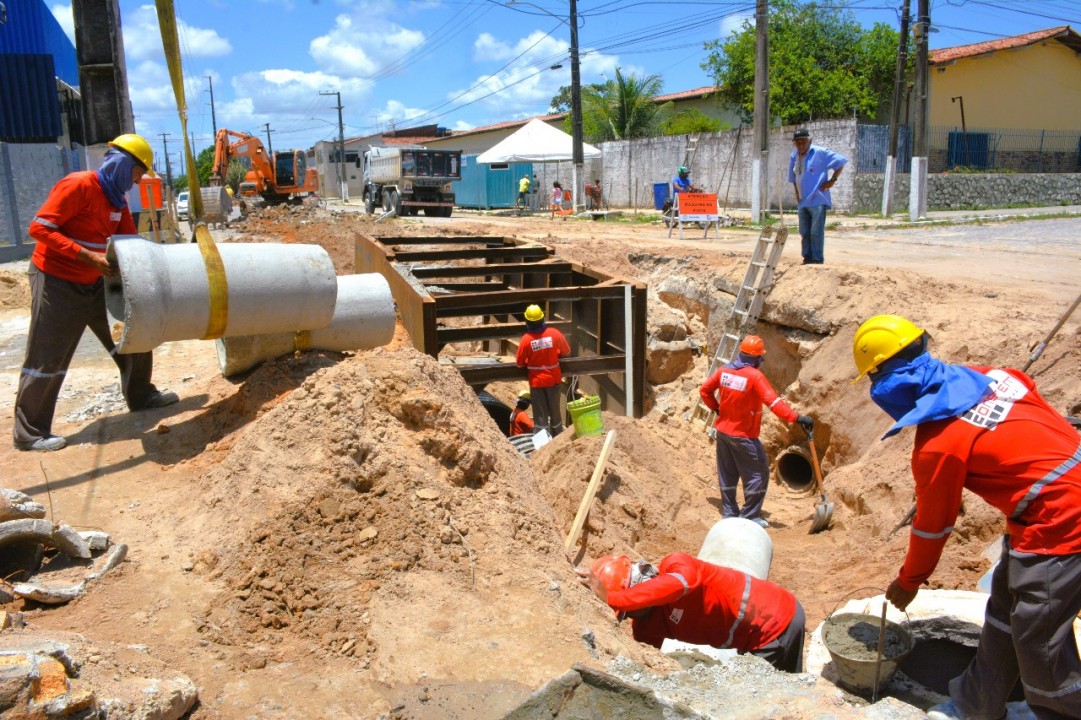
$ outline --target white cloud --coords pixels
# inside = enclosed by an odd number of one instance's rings
[[[155,7],[151,5],[143,5],[123,17],[123,22],[125,55],[132,60],[151,59],[164,59],[164,51]],[[193,27],[178,18],[177,29],[181,53],[184,60],[201,57],[220,57],[232,53],[232,45],[215,30]]]
[[[473,129],[475,127],[473,124],[460,120],[459,120],[454,124],[453,129],[455,131],[464,131]]]
[[[351,17],[343,14],[336,17],[334,28],[327,33],[312,40],[309,46],[309,54],[323,70],[348,78],[369,77],[388,64],[398,59],[424,42],[425,38],[422,32],[401,27],[393,23],[372,23],[369,18],[362,23],[355,23]]]
[[[418,108],[410,108],[400,101],[394,100],[389,100],[386,104],[384,108],[375,112],[374,118],[376,122],[381,128],[390,125],[402,125],[407,124],[409,120],[425,115],[426,110]]]
[[[748,13],[746,14],[735,14],[724,17],[720,20],[718,28],[718,38],[723,41],[728,39],[734,33],[740,33],[743,29],[744,23],[754,23],[754,18],[753,14]]]
[[[473,59],[478,62],[484,62],[494,60],[504,60],[513,57],[512,50],[510,46],[506,43],[497,39],[489,33],[485,32],[479,35],[474,43]]]
[[[62,5],[64,4],[52,4],[49,9],[58,22],[65,33],[73,44],[75,41],[75,36],[72,4]]]

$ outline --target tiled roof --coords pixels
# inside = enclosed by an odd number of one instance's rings
[[[959,59],[978,56],[999,51],[1023,47],[1051,39],[1061,42],[1077,52],[1081,52],[1081,36],[1067,25],[999,39],[929,51],[929,64],[933,65],[951,62]]]

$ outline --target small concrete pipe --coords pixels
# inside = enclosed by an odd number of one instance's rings
[[[338,277],[337,299],[333,319],[326,327],[307,331],[223,338],[216,341],[219,364],[222,374],[227,377],[250,369],[262,362],[296,351],[314,349],[338,352],[379,347],[388,343],[392,339],[396,322],[395,305],[389,284],[382,275],[371,273]]]
[[[749,574],[758,579],[767,580],[772,559],[772,542],[766,530],[751,520],[737,517],[729,517],[716,522],[708,533],[697,557],[713,564],[735,569]]]
[[[807,448],[798,444],[787,448],[779,453],[775,462],[775,470],[779,481],[794,491],[801,492],[815,489],[815,481],[811,456]]]
[[[139,236],[113,236],[107,249],[107,257],[120,272],[105,279],[105,302],[110,315],[124,323],[118,339],[114,336],[120,353],[148,352],[166,341],[225,337],[308,330],[327,326],[333,317],[337,290],[336,270],[326,250],[316,245],[258,243],[231,243],[216,245],[211,249],[220,257],[220,265],[206,261],[198,243],[158,245]]]

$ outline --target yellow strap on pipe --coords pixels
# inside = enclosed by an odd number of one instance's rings
[[[202,255],[207,274],[209,309],[207,329],[202,339],[217,339],[223,337],[228,318],[228,285],[221,256],[205,224],[200,223],[196,226],[195,235],[198,246]]]
[[[294,352],[302,352],[311,349],[311,332],[306,330],[304,331],[297,331],[294,335]]]

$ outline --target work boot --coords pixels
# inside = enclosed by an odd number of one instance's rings
[[[156,391],[150,395],[141,407],[136,410],[143,410],[160,408],[177,403],[180,397],[174,392],[164,392]]]
[[[39,438],[30,443],[24,443],[14,442],[15,449],[22,451],[35,451],[44,452],[60,450],[67,445],[65,438],[58,436],[46,436],[48,437]]]
[[[754,518],[749,518],[754,522],[763,528],[770,528],[770,523],[766,520],[760,517]]]
[[[964,720],[964,716],[960,710],[952,700],[934,706],[927,711],[927,717],[931,720]]]

